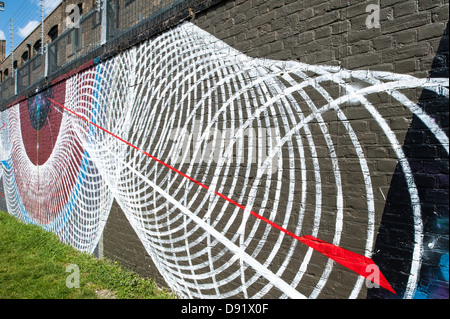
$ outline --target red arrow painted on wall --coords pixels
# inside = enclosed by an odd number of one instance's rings
[[[308,246],[345,267],[372,281],[374,283],[390,291],[395,294],[394,290],[373,261],[372,259],[345,249],[311,236],[298,236],[268,219],[250,210],[250,214],[284,233]],[[101,130],[142,153],[146,156],[188,179],[198,185],[210,191],[208,186],[196,180],[150,154],[107,130],[101,127],[52,99],[48,98],[51,102]],[[214,193],[218,196],[238,207],[245,210],[245,206],[236,202],[228,197],[214,190]]]
[[[303,243],[316,250],[331,259],[345,267],[352,270],[362,276],[370,280],[376,284],[396,294],[394,290],[379,269],[372,259],[326,242],[308,235],[302,237],[299,240]]]

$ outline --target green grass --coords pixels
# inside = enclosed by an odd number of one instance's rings
[[[41,299],[97,299],[105,296],[123,299],[168,299],[176,297],[167,290],[159,288],[152,280],[143,278],[131,271],[125,269],[106,259],[98,259],[89,254],[79,252],[69,245],[61,243],[55,234],[47,232],[38,226],[26,224],[6,213],[0,211],[0,299]],[[67,288],[66,280],[73,283],[70,276],[74,274],[73,270],[66,272],[67,266],[72,264],[77,265],[79,270],[79,287]]]

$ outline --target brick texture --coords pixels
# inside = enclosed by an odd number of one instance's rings
[[[191,17],[190,22],[252,58],[302,62],[311,65],[338,66],[342,69],[384,71],[410,75],[419,78],[448,78],[448,16],[449,0],[390,0],[370,1],[348,0],[229,0],[223,1]],[[401,144],[401,150],[391,148],[391,141],[369,111],[363,108],[351,107],[352,100],[346,105],[345,115],[357,134],[366,160],[374,190],[373,200],[377,214],[372,221],[375,225],[374,260],[401,297],[405,291],[411,264],[415,226],[408,184],[398,158],[398,153],[402,152],[411,168],[411,173],[417,184],[417,191],[420,201],[424,234],[424,255],[416,297],[448,298],[448,283],[441,273],[439,258],[448,252],[448,155],[428,127],[405,107],[383,91],[369,100]],[[361,194],[365,180],[360,168],[354,147],[348,133],[336,113],[322,115],[335,147],[345,194],[343,201],[344,213],[347,221],[342,227],[346,235],[338,245],[364,255],[367,217],[367,203]],[[102,239],[103,255],[145,276],[155,278],[162,286],[166,283],[118,204],[114,202]],[[322,166],[324,184],[321,223],[321,232],[333,241],[336,217],[335,183],[337,178],[333,173],[333,163],[324,159],[330,156],[326,141],[318,138],[316,155]],[[448,137],[448,100],[424,90],[409,89],[403,94],[424,110]],[[348,298],[357,279],[354,273],[337,264],[336,270],[331,274],[327,285],[321,293],[320,298]],[[314,253],[302,282],[306,294],[311,293],[318,282],[328,258]],[[391,294],[376,288],[364,287],[358,298],[397,298]],[[366,21],[371,12],[365,12],[369,4],[379,5],[379,27],[368,28]],[[59,25],[62,31],[63,12],[55,10],[46,26]],[[24,50],[27,43],[34,43],[39,36],[35,31],[19,46],[18,51]],[[311,126],[313,137],[322,135],[323,126]],[[330,94],[343,95],[341,88],[330,87]],[[314,180],[314,170],[307,170],[305,179]],[[287,204],[289,194],[282,193],[280,201]],[[323,97],[318,95],[312,97],[318,105]],[[9,56],[2,64],[2,68],[11,64]],[[305,156],[309,159],[315,157],[307,151]],[[95,1],[88,1],[88,7],[92,8]],[[0,208],[5,206],[0,197]],[[441,289],[447,287],[447,296]],[[288,271],[286,276],[296,277]],[[265,297],[280,297],[276,294]]]
[[[377,4],[377,1],[321,1],[317,0],[307,1],[248,1],[227,1],[196,17],[195,23],[237,49],[251,56],[285,60],[295,60],[307,63],[330,65],[338,65],[347,69],[365,69],[401,72],[423,77],[428,75],[430,65],[438,46],[448,20],[448,1],[380,1],[380,28],[367,29],[365,22],[368,15],[365,10],[368,4]],[[412,58],[416,63],[405,70],[404,59]]]

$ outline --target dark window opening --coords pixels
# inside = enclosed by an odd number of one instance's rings
[[[37,40],[33,46],[34,51],[35,55],[41,52],[41,40]]]
[[[22,63],[26,63],[24,62],[28,61],[29,57],[29,55],[28,51],[26,51],[22,54],[21,59],[22,57]]]
[[[56,25],[52,27],[48,33],[49,38],[50,37],[52,43],[58,36],[58,26]]]

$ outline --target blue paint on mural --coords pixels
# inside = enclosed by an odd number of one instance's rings
[[[442,276],[447,282],[448,284],[449,280],[449,253],[445,253],[447,254],[442,255],[439,266],[440,266]]]

